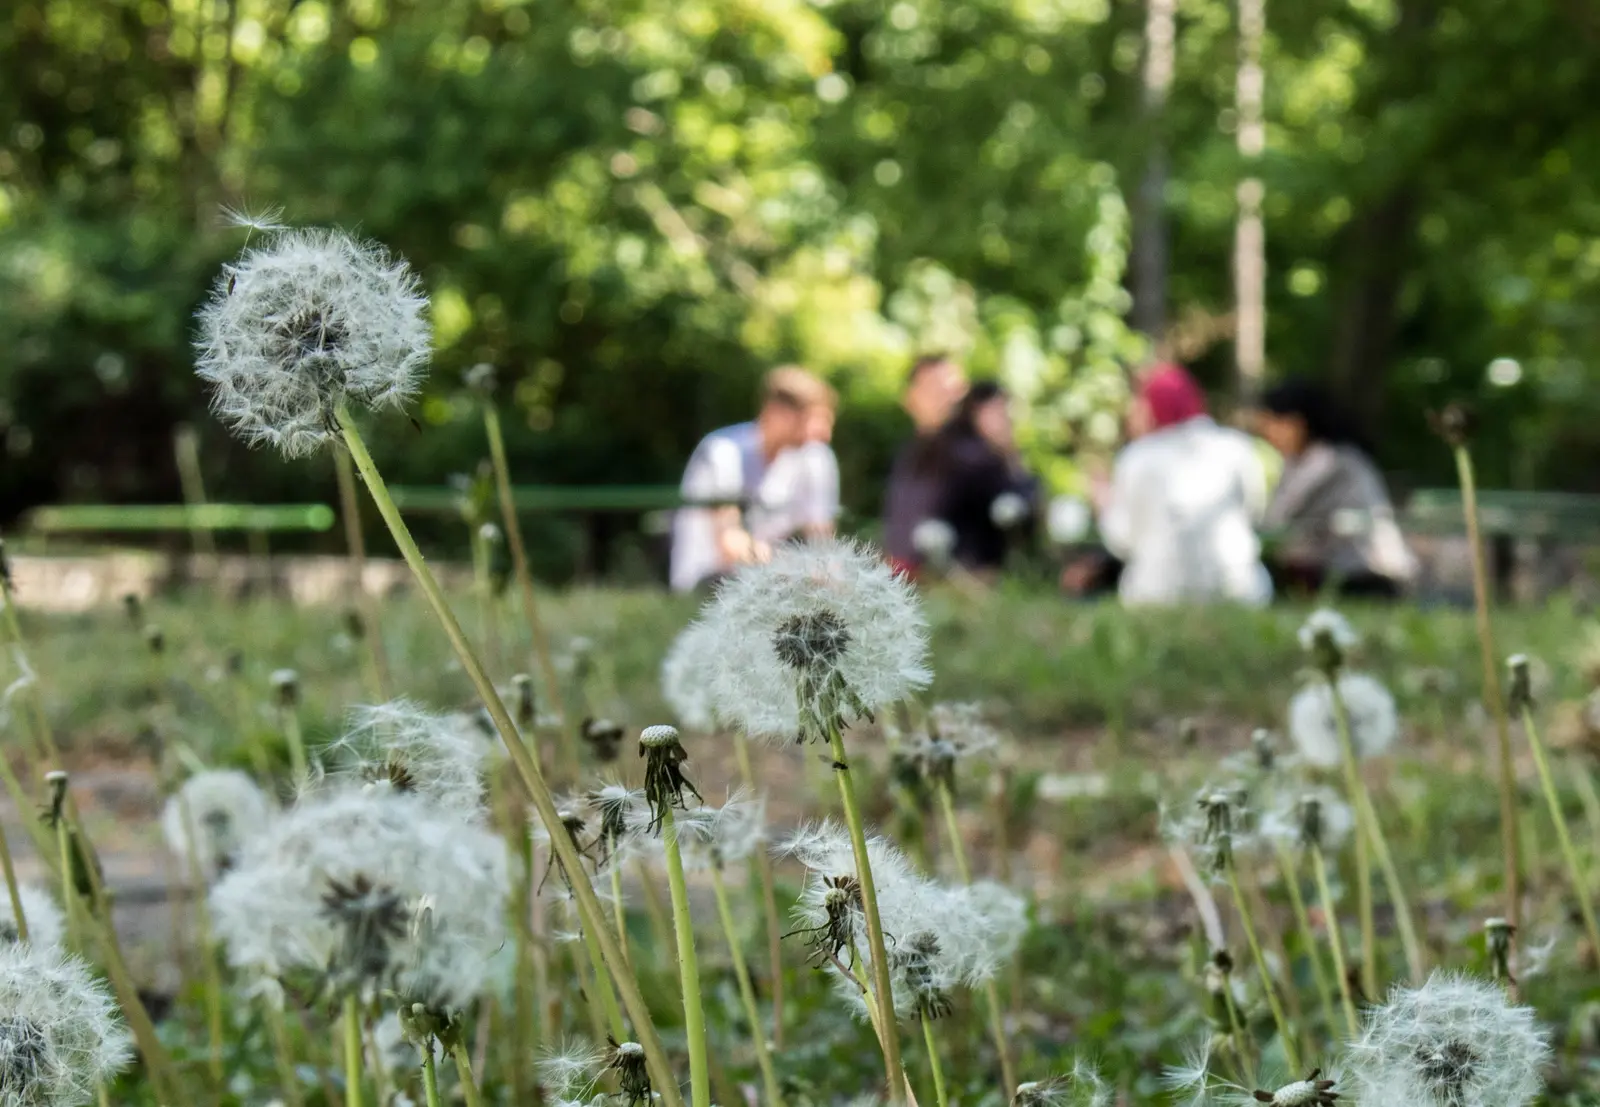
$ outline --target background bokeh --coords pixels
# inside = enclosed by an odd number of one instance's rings
[[[178,500],[171,428],[196,421],[213,498],[332,500],[331,467],[248,452],[207,419],[188,353],[192,309],[243,235],[217,218],[223,204],[356,228],[408,255],[433,293],[438,355],[418,434],[402,419],[378,429],[380,463],[396,482],[436,483],[482,456],[481,426],[459,388],[460,371],[483,360],[500,367],[517,479],[528,483],[671,482],[701,432],[747,414],[758,373],[793,358],[827,373],[847,396],[837,442],[851,508],[870,518],[887,454],[904,430],[893,395],[914,352],[945,347],[1015,384],[1031,403],[1025,434],[1055,483],[1070,483],[1081,447],[1107,437],[1126,371],[1152,346],[1132,329],[1130,249],[1156,216],[1166,227],[1168,259],[1157,343],[1188,358],[1221,398],[1233,392],[1231,257],[1239,160],[1233,128],[1238,35],[1232,5],[1218,0],[1178,2],[1174,80],[1164,110],[1151,112],[1143,96],[1144,4],[1104,0],[470,0],[9,0],[0,30],[0,524],[39,502]],[[1487,486],[1594,489],[1600,456],[1600,121],[1600,11],[1576,0],[1303,0],[1268,7],[1265,64],[1268,371],[1325,375],[1357,406],[1398,484],[1449,482],[1449,457],[1425,432],[1424,410],[1449,398],[1474,400],[1483,421],[1479,460]],[[1138,202],[1150,154],[1159,144],[1167,167],[1154,207]]]

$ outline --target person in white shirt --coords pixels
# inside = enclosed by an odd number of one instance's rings
[[[840,484],[838,463],[830,444],[836,416],[836,405],[831,402],[817,402],[807,412],[804,444],[781,452],[767,469],[757,495],[757,509],[752,511],[751,532],[757,539],[771,545],[794,538],[815,538],[832,536],[840,508]]]
[[[1100,491],[1099,531],[1108,550],[1125,563],[1117,587],[1124,605],[1165,605],[1217,601],[1262,605],[1272,598],[1271,579],[1261,559],[1255,524],[1267,502],[1267,478],[1251,437],[1218,425],[1207,416],[1203,392],[1186,371],[1175,365],[1159,365],[1144,376],[1129,414],[1130,442],[1117,457],[1109,485]]]
[[[689,460],[679,488],[686,505],[674,513],[669,581],[674,591],[689,592],[745,563],[764,560],[770,553],[771,539],[766,514],[764,487],[775,461],[787,451],[797,451],[807,443],[814,408],[835,405],[833,390],[818,378],[798,367],[787,366],[772,370],[764,380],[761,407],[755,420],[712,431],[701,440]]]

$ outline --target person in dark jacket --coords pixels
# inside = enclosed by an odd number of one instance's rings
[[[919,525],[935,517],[939,490],[936,476],[926,466],[918,463],[929,442],[946,424],[967,390],[968,382],[962,367],[948,355],[935,353],[919,357],[909,371],[901,403],[912,420],[914,436],[898,450],[884,490],[883,547],[890,561],[900,570],[913,573],[921,560],[913,538]]]

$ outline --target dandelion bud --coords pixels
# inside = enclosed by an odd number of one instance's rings
[[[1336,1080],[1322,1078],[1320,1069],[1314,1069],[1306,1078],[1286,1084],[1271,1092],[1258,1089],[1252,1094],[1255,1101],[1274,1107],[1336,1107],[1339,1096],[1334,1090]]]
[[[483,522],[478,529],[478,540],[488,546],[497,546],[501,543],[503,536],[500,527],[492,522]]]
[[[245,658],[243,651],[237,648],[228,649],[223,667],[230,677],[238,677],[243,671]]]
[[[1517,929],[1507,919],[1495,917],[1485,920],[1484,927],[1486,947],[1494,979],[1516,983],[1510,964],[1512,944]]]
[[[527,673],[517,673],[512,676],[511,681],[515,694],[516,708],[516,721],[523,729],[532,725],[536,722],[536,703],[533,682]]]
[[[688,759],[676,728],[669,725],[653,725],[641,731],[639,744],[640,754],[646,761],[644,787],[645,795],[652,812],[651,832],[659,830],[671,808],[687,809],[686,792],[700,799],[700,795],[683,773],[681,767]]]
[[[1275,768],[1277,757],[1277,750],[1273,736],[1269,730],[1258,728],[1252,732],[1251,739],[1252,749],[1255,755],[1257,766],[1262,772],[1270,772]]]
[[[580,737],[590,748],[597,760],[606,763],[614,762],[619,755],[624,729],[621,725],[608,719],[585,718],[580,725]]]
[[[142,632],[147,647],[152,655],[161,655],[165,649],[165,639],[163,630],[159,625],[149,624],[144,627]]]
[[[197,313],[196,374],[212,385],[212,407],[248,442],[274,445],[289,457],[307,455],[338,436],[337,414],[351,403],[378,409],[403,407],[417,389],[431,352],[431,332],[425,316],[426,299],[409,267],[376,244],[362,242],[340,231],[315,230],[282,231],[225,267],[207,304]]]
[[[136,593],[128,592],[123,595],[122,599],[125,612],[132,626],[138,627],[142,625],[142,601]]]
[[[496,389],[497,382],[496,369],[492,364],[484,362],[473,365],[463,373],[463,383],[468,390],[484,398],[491,397]]]
[[[1463,448],[1468,445],[1475,429],[1475,420],[1469,408],[1457,401],[1445,406],[1442,410],[1429,412],[1427,418],[1433,430],[1452,448]]]
[[[269,676],[270,683],[277,695],[280,707],[288,710],[297,706],[299,701],[299,675],[294,669],[278,669]]]
[[[642,1046],[634,1042],[619,1042],[608,1036],[609,1049],[604,1068],[617,1074],[619,1092],[630,1107],[652,1101],[652,1091],[645,1052]]]
[[[996,527],[1002,530],[1010,530],[1025,521],[1031,513],[1031,507],[1026,497],[1014,492],[1007,491],[998,496],[990,503],[990,519]]]
[[[1528,656],[1524,654],[1516,654],[1507,659],[1507,665],[1509,681],[1508,700],[1508,710],[1514,715],[1533,708],[1531,668]]]
[[[1322,673],[1332,675],[1340,669],[1348,652],[1358,644],[1359,637],[1346,619],[1336,612],[1328,609],[1319,609],[1311,614],[1298,631],[1298,638],[1302,648],[1311,658],[1314,666]]]
[[[942,570],[949,565],[958,537],[953,527],[943,519],[931,518],[920,521],[913,527],[910,538],[914,550],[931,569]]]
[[[50,808],[48,820],[52,826],[57,825],[63,816],[66,797],[69,784],[69,774],[63,770],[52,770],[45,774],[44,779],[50,791]]]

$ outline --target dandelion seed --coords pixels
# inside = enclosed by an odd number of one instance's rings
[[[651,820],[651,813],[643,791],[615,784],[607,784],[585,796],[587,804],[597,817],[598,827],[594,843],[600,865],[626,855],[634,844],[646,834]]]
[[[463,384],[468,390],[485,397],[492,396],[497,385],[497,371],[491,363],[479,362],[463,372]]]
[[[761,848],[766,839],[765,798],[740,791],[732,796],[720,807],[703,807],[687,812],[677,823],[683,862],[687,869],[724,869],[747,859]]]
[[[711,659],[710,692],[716,715],[752,735],[818,741],[927,684],[925,624],[915,592],[864,546],[840,540],[782,546],[767,564],[747,566],[723,582],[703,615],[718,641]]]
[[[1341,672],[1337,679],[1339,695],[1346,711],[1352,744],[1358,758],[1363,759],[1379,756],[1392,747],[1399,734],[1399,717],[1393,697],[1379,681],[1363,673]],[[1342,764],[1342,747],[1330,689],[1324,681],[1306,684],[1292,699],[1289,708],[1288,728],[1291,739],[1306,762],[1316,767],[1331,768]]]
[[[111,1080],[131,1059],[130,1041],[109,990],[92,976],[85,962],[56,949],[31,944],[11,943],[0,947],[0,1103],[17,1107],[79,1107],[93,1100],[96,1087]]]
[[[179,858],[192,862],[202,877],[211,881],[228,869],[242,844],[269,824],[274,811],[271,801],[247,774],[232,770],[207,770],[192,775],[167,802],[162,813],[162,829],[169,849]]]
[[[290,457],[307,455],[337,436],[335,412],[348,402],[379,409],[403,407],[416,391],[430,355],[431,332],[425,316],[426,301],[410,268],[375,244],[361,242],[342,232],[313,229],[283,231],[226,266],[209,300],[197,314],[196,373],[213,386],[212,406],[246,441],[273,445]]]
[[[253,233],[274,233],[286,229],[286,225],[281,222],[285,210],[280,206],[267,207],[256,212],[225,205],[221,209],[221,216],[226,225],[247,230]]]
[[[1384,1005],[1371,1010],[1361,1036],[1349,1046],[1346,1061],[1358,1103],[1417,1105],[1421,1107],[1525,1107],[1539,1095],[1543,1087],[1542,1069],[1550,1054],[1546,1034],[1537,1024],[1531,1008],[1510,1005],[1501,987],[1455,974],[1436,972],[1418,989],[1395,988]]]
[[[402,699],[379,705],[359,707],[352,712],[346,734],[329,748],[331,757],[343,767],[332,777],[336,783],[353,779],[430,799],[439,810],[470,818],[481,810],[484,787],[482,773],[489,748],[455,717],[433,713],[412,702]]]
[[[535,1070],[546,1093],[563,1098],[582,1093],[593,1083],[598,1072],[608,1064],[608,1053],[591,1048],[582,1042],[569,1042],[559,1049],[546,1052],[535,1063]]]

